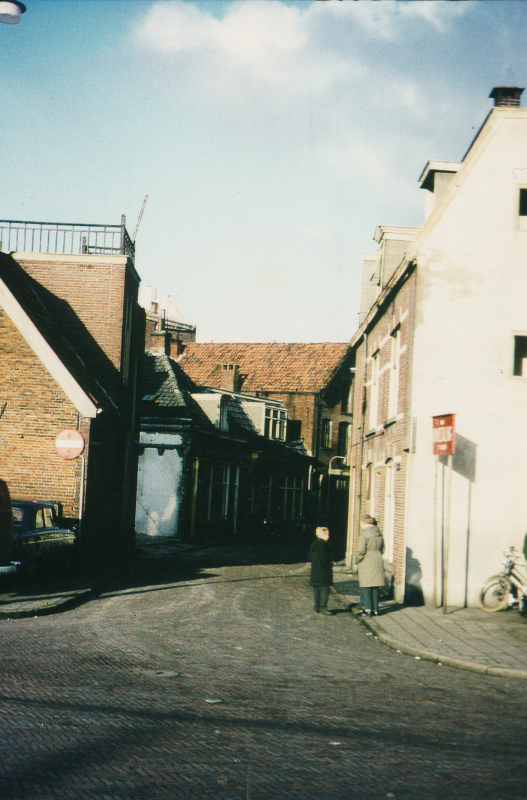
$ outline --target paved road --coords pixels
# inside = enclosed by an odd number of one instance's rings
[[[5,800],[49,800],[53,798],[132,800],[191,798],[251,800],[282,798],[352,800],[375,798],[465,798],[501,800],[527,798],[525,771],[527,686],[522,682],[464,672],[399,654],[385,647],[343,608],[331,618],[313,614],[306,567],[295,555],[276,564],[261,551],[258,565],[248,563],[248,553],[240,550],[188,552],[176,563],[168,553],[152,547],[132,575],[96,600],[58,616],[0,621],[1,670],[0,677],[0,799]]]

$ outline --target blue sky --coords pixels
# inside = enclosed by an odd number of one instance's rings
[[[1,168],[0,219],[117,224],[124,213],[132,234],[145,193],[149,197],[137,239],[136,267],[144,282],[159,288],[198,329],[199,341],[345,341],[352,337],[358,322],[360,254],[377,250],[372,238],[377,224],[418,226],[423,222],[424,199],[416,181],[428,159],[460,160],[493,102],[487,98],[494,85],[527,85],[527,5],[520,0],[476,2],[317,2],[190,0],[27,0],[27,10],[18,26],[0,25],[0,60],[4,149]]]

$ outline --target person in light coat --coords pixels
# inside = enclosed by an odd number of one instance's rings
[[[356,555],[358,566],[359,581],[361,589],[361,596],[366,613],[372,615],[378,615],[379,587],[384,586],[384,569],[382,555],[385,548],[383,537],[377,525],[376,519],[368,515],[362,515],[361,520],[361,533],[359,537]]]

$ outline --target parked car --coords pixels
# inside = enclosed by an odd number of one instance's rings
[[[12,507],[8,485],[3,479],[0,479],[0,574],[11,573],[16,572],[16,566],[12,564],[12,532],[13,526]]]
[[[61,526],[57,513],[57,504],[52,502],[38,501],[24,501],[12,500],[13,531],[13,559],[20,562],[22,571],[30,570],[39,576],[53,571],[70,569],[76,553],[77,536],[75,531]]]

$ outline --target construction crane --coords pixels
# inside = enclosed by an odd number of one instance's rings
[[[145,195],[141,210],[138,218],[137,222],[132,239],[132,243],[135,243],[136,237],[138,230],[143,215],[144,209],[149,195]]]

